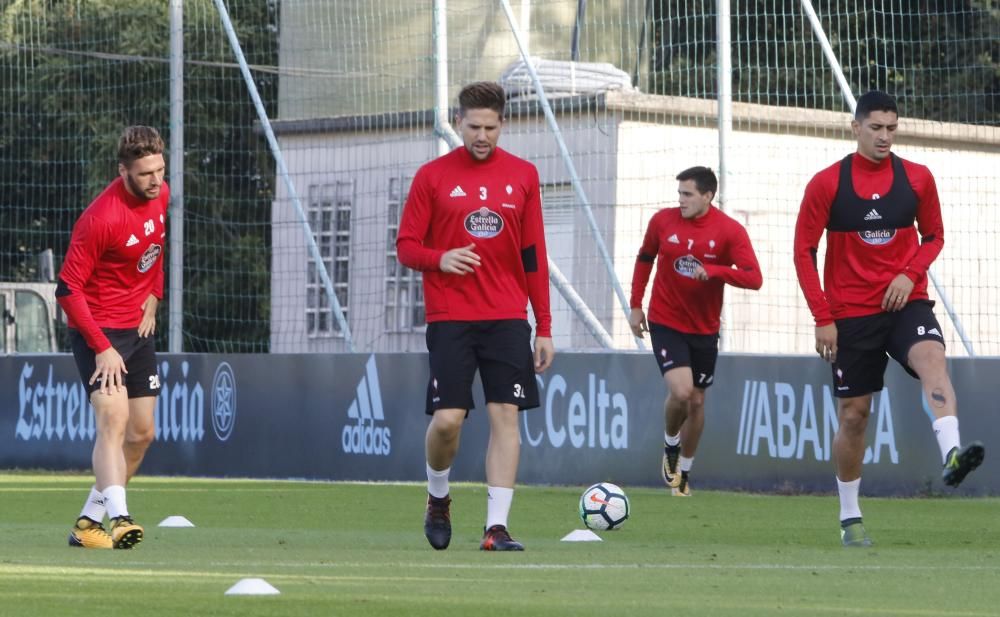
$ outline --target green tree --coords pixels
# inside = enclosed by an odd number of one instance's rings
[[[813,4],[855,96],[871,89],[882,89],[898,97],[902,115],[924,119],[996,126],[1000,121],[1000,13],[989,0],[924,0],[909,2],[867,3],[856,0],[818,0]],[[731,5],[733,96],[735,101],[844,111],[844,102],[799,0],[736,0]],[[653,0],[651,69],[653,88],[656,93],[704,98],[717,97],[716,0]]]

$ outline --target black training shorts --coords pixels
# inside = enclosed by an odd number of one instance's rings
[[[160,392],[160,385],[153,337],[140,337],[136,328],[120,329],[102,329],[112,346],[123,358],[128,373],[123,375],[129,398],[158,396]],[[96,380],[94,384],[87,384],[96,369],[95,352],[89,347],[81,333],[75,329],[69,329],[72,350],[83,385],[89,395],[101,387],[100,381]]]
[[[718,334],[701,335],[685,333],[657,323],[649,322],[649,330],[655,358],[661,374],[678,367],[690,367],[692,371],[694,387],[705,389],[712,385],[718,354]]]
[[[431,414],[438,409],[458,408],[468,410],[474,407],[472,388],[475,375],[478,368],[487,403],[504,403],[516,405],[521,410],[539,407],[539,398],[531,342],[531,327],[526,320],[444,321],[428,323],[426,340],[429,353],[430,373],[427,395],[426,413]]]
[[[928,300],[916,300],[907,304],[900,312],[882,312],[872,315],[836,320],[837,332],[837,355],[832,367],[834,393],[837,398],[857,397],[879,391],[883,388],[883,380],[889,357],[893,358],[912,376],[916,378],[916,374],[908,364],[907,357],[910,348],[916,343],[923,340],[934,340],[944,345],[942,330],[933,313],[933,302]]]

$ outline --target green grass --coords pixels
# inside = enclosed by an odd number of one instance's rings
[[[421,534],[425,489],[417,485],[360,484],[139,478],[129,488],[129,504],[135,518],[146,525],[146,540],[134,551],[99,551],[68,548],[64,539],[91,483],[87,476],[0,474],[0,615],[133,615],[282,615],[429,615],[733,615],[995,616],[1000,610],[1000,499],[864,499],[865,523],[877,546],[870,550],[839,547],[836,498],[699,492],[691,499],[672,498],[663,490],[626,488],[632,501],[632,517],[621,531],[605,533],[602,543],[562,543],[559,538],[579,526],[575,503],[582,488],[518,488],[515,497],[510,529],[528,548],[521,554],[483,553],[478,550],[485,510],[484,488],[472,485],[453,486],[454,541],[446,552],[432,551]],[[279,597],[226,597],[223,592],[243,577],[262,577],[282,591]],[[198,526],[193,529],[161,529],[155,524],[172,513],[184,515]]]

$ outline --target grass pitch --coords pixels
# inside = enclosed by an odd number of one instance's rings
[[[478,550],[485,514],[485,489],[472,485],[452,486],[454,538],[447,551],[432,551],[421,534],[425,487],[408,485],[137,478],[129,488],[129,505],[135,519],[146,526],[146,540],[133,551],[100,551],[68,548],[65,538],[92,481],[84,476],[15,474],[0,476],[0,616],[309,615],[391,616],[502,615],[720,615],[746,617],[771,615],[996,616],[1000,609],[1000,499],[864,499],[865,522],[877,545],[872,549],[843,549],[839,544],[836,498],[697,492],[691,499],[671,498],[665,490],[626,488],[633,514],[622,530],[603,533],[604,542],[564,543],[559,538],[581,526],[575,514],[581,488],[517,488],[511,520],[512,534],[527,545],[525,553],[483,553]],[[246,577],[264,578],[282,592],[277,596],[223,596],[228,587]],[[178,513],[196,524],[194,529],[158,529],[157,522]]]

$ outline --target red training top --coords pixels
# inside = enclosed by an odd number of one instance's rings
[[[537,324],[536,336],[551,337],[547,257],[541,208],[538,172],[534,165],[497,147],[486,161],[475,160],[463,146],[422,166],[413,180],[402,216],[397,239],[398,259],[404,266],[424,272],[423,280],[427,322],[526,319],[529,297]],[[480,257],[481,265],[472,273],[464,276],[440,271],[440,260],[445,251],[470,245]]]
[[[150,294],[162,299],[164,275],[161,257],[165,242],[165,222],[169,200],[169,188],[164,181],[158,198],[147,201],[133,195],[126,190],[123,179],[119,177],[110,184],[84,211],[76,222],[59,278],[57,293],[58,301],[68,318],[69,326],[79,330],[90,348],[99,354],[112,346],[100,328],[137,328],[142,318],[142,305]]]
[[[758,261],[747,233],[742,225],[715,207],[710,205],[707,212],[698,218],[686,219],[681,216],[680,208],[668,208],[658,211],[650,221],[634,268],[630,306],[640,309],[653,264],[657,259],[657,271],[649,304],[648,320],[690,334],[714,334],[719,332],[725,283],[741,288],[760,289],[763,281]],[[707,282],[694,279],[694,271],[701,265],[709,276]]]
[[[943,248],[944,238],[939,199],[934,179],[927,167],[901,159],[893,155],[877,163],[857,154],[853,154],[816,174],[806,187],[795,228],[794,259],[798,280],[817,326],[827,325],[838,319],[879,313],[885,291],[892,280],[902,272],[916,284],[907,301],[927,298],[927,270]],[[817,269],[817,247],[825,228],[827,241],[823,287]]]

